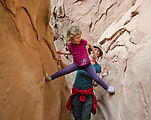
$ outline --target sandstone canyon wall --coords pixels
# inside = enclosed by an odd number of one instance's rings
[[[51,26],[56,34],[57,38],[55,42],[56,49],[64,50],[65,44],[66,44],[65,35],[67,28],[72,25],[78,25],[82,28],[83,33],[82,37],[93,43],[97,42],[102,45],[104,54],[102,59],[98,61],[102,66],[106,66],[109,70],[109,75],[104,78],[104,79],[107,84],[115,87],[116,91],[115,95],[110,96],[109,94],[104,91],[101,87],[97,87],[95,91],[98,101],[98,105],[97,114],[91,118],[94,120],[99,120],[103,119],[108,120],[150,120],[151,118],[151,57],[151,23],[150,25],[151,15],[150,13],[151,9],[151,0],[73,0],[75,1],[67,0],[51,0],[52,9]],[[70,87],[74,81],[74,76],[73,74],[68,77],[67,81],[73,81],[68,83]],[[64,61],[67,63],[72,60],[69,58],[63,57]]]
[[[52,58],[55,51],[55,48],[53,43],[54,37],[51,29],[49,25],[50,13],[50,0],[0,0],[0,120],[67,120],[71,117],[65,107],[66,102],[69,95],[69,90],[66,84],[64,77],[50,83],[45,84],[44,76],[44,72],[51,74],[55,72],[60,68],[56,61]]]

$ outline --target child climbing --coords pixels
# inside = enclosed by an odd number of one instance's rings
[[[87,52],[86,46],[87,46],[93,51],[94,55],[94,56],[97,60],[97,54],[96,56],[95,50],[92,44],[83,39],[81,39],[82,31],[76,26],[72,26],[72,28],[71,26],[67,32],[67,37],[70,42],[68,45],[68,48],[69,52],[63,52],[59,51],[58,53],[68,55],[72,54],[73,56],[73,63],[67,67],[61,70],[50,76],[49,77],[47,73],[46,72],[45,77],[46,82],[53,80],[59,77],[70,73],[77,70],[83,70],[88,73],[91,78],[100,85],[108,92],[110,93],[114,93],[114,88],[109,86],[98,76],[91,63],[88,54],[88,50]]]

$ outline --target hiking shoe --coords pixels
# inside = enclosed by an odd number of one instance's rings
[[[51,77],[49,77],[49,76],[46,72],[45,74],[45,81],[47,82],[51,81]]]
[[[107,90],[107,92],[111,93],[109,94],[114,94],[115,92],[115,88],[110,86],[109,86]]]

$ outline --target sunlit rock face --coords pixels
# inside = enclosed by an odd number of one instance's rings
[[[66,84],[64,77],[50,83],[45,84],[44,73],[47,72],[52,74],[60,69],[53,57],[55,51],[54,42],[54,37],[51,29],[49,25],[50,15],[50,0],[18,0],[1,0],[0,3],[0,120],[66,120],[70,118],[69,112],[66,111],[65,105],[67,101],[69,94],[69,90]]]
[[[107,120],[149,120],[151,117],[151,92],[150,94],[151,85],[150,83],[151,79],[151,23],[150,25],[151,16],[150,12],[151,8],[151,4],[150,0],[113,0],[95,0],[91,1],[87,0],[77,0],[73,1],[69,0],[52,0],[51,4],[52,6],[52,10],[51,25],[53,29],[57,36],[55,43],[56,48],[60,50],[65,50],[64,48],[66,44],[66,29],[72,25],[79,25],[83,32],[82,37],[92,43],[96,43],[97,42],[101,44],[103,48],[103,57],[98,61],[102,66],[109,69],[109,75],[104,78],[104,80],[109,86],[114,86],[116,91],[115,95],[110,95],[100,87],[95,88],[95,93],[97,96],[98,101],[98,105],[97,114],[91,118],[94,120],[104,119]],[[68,83],[71,88],[74,79],[75,73],[67,76],[68,77],[67,81],[73,81]],[[67,58],[63,56],[63,60],[67,63],[73,59],[71,57]]]

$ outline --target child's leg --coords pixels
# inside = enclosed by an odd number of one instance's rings
[[[87,66],[84,68],[84,72],[85,71],[89,74],[92,79],[100,85],[106,90],[108,89],[108,85],[98,76],[94,69],[92,65],[91,64]]]
[[[77,64],[73,63],[72,64],[65,68],[57,72],[51,76],[51,80],[55,79],[62,76],[70,73],[79,69],[76,65]]]

